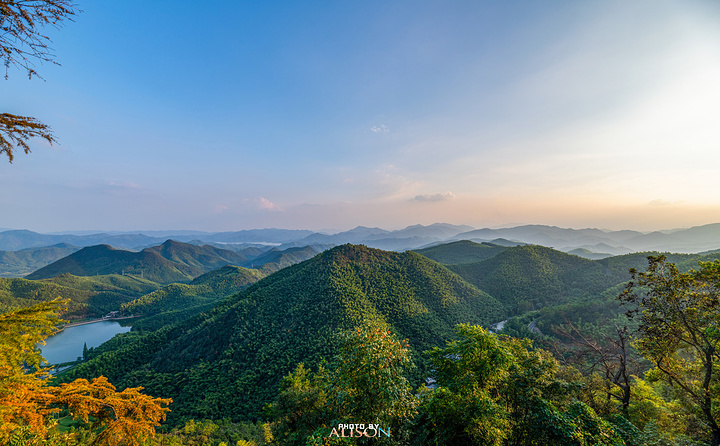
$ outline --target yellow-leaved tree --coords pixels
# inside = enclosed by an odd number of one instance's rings
[[[54,300],[0,315],[0,444],[27,444],[31,445],[64,444],[80,444],[81,440],[96,445],[118,446],[122,445],[137,446],[143,440],[154,435],[154,430],[165,418],[171,399],[154,398],[141,393],[142,388],[130,388],[119,392],[103,376],[90,381],[82,379],[58,386],[50,386],[48,369],[42,367],[43,359],[36,346],[54,332],[59,321],[57,314],[67,301]],[[60,431],[53,415],[64,410],[68,411],[73,418],[82,420],[85,424],[83,435]]]

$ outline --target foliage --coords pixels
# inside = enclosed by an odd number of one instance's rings
[[[720,262],[701,262],[698,270],[681,273],[675,265],[667,262],[665,256],[650,256],[647,270],[643,272],[631,271],[632,278],[620,298],[639,307],[629,315],[639,317],[637,348],[657,367],[650,376],[657,379],[661,379],[680,389],[687,400],[701,414],[714,446],[720,445],[720,384],[718,367],[720,335]]]
[[[8,78],[8,71],[11,66],[25,70],[29,78],[38,75],[34,67],[34,60],[42,62],[54,62],[49,43],[49,38],[40,32],[40,28],[47,26],[59,27],[64,20],[70,20],[77,11],[75,4],[70,0],[1,0],[0,5],[0,57],[5,67],[5,78]],[[20,148],[27,154],[30,150],[27,140],[32,137],[41,137],[51,144],[56,141],[48,126],[31,117],[15,115],[8,113],[0,113],[0,154],[5,154],[10,162],[13,162],[15,148]]]
[[[139,392],[140,388],[129,389],[119,392],[102,376],[91,381],[79,380],[56,387],[48,386],[49,374],[41,367],[43,360],[35,346],[56,330],[58,319],[56,315],[64,301],[55,300],[0,315],[0,442],[21,441],[32,444],[49,444],[58,440],[68,444],[77,440],[77,436],[61,433],[52,415],[58,413],[63,408],[86,424],[91,423],[81,436],[92,439],[94,445],[139,445],[140,440],[154,434],[154,429],[165,417],[170,399],[152,398]]]
[[[183,425],[177,427],[166,433],[158,433],[154,438],[145,442],[143,446],[259,446],[271,443],[272,437],[269,430],[269,426],[265,423],[255,423],[247,422],[233,423],[226,420],[189,420]]]
[[[89,381],[82,379],[47,389],[52,396],[51,404],[65,406],[76,417],[80,419],[85,423],[89,423],[92,417],[92,429],[102,427],[95,441],[100,444],[136,446],[140,444],[139,440],[147,438],[154,435],[154,427],[160,425],[169,410],[166,406],[171,403],[171,399],[154,398],[140,393],[141,388],[128,388],[120,392],[116,392],[115,388],[104,376]]]
[[[0,113],[0,154],[4,154],[8,157],[8,161],[12,163],[14,156],[14,149],[21,148],[26,154],[30,152],[30,147],[27,141],[31,138],[38,137],[44,139],[51,144],[55,142],[55,138],[50,129],[49,126],[32,117],[16,115],[8,113]],[[4,49],[0,47],[0,51]]]
[[[277,397],[273,403],[266,406],[265,411],[268,416],[274,420],[272,425],[273,437],[282,445],[304,445],[306,441],[319,427],[328,426],[328,420],[332,418],[328,405],[328,398],[325,392],[328,373],[326,369],[321,365],[317,373],[313,373],[300,362],[294,370],[282,379]]]
[[[314,438],[325,438],[325,443],[342,440],[331,437],[332,429],[339,424],[377,424],[391,434],[391,438],[358,439],[357,443],[375,442],[399,444],[410,435],[406,430],[408,423],[416,413],[417,398],[411,394],[411,387],[405,375],[410,372],[413,366],[407,341],[398,341],[385,324],[369,321],[363,326],[340,333],[340,352],[327,368],[321,366],[316,374],[309,373],[302,363],[282,381],[279,394],[275,402],[266,411],[275,421],[273,425],[274,437],[282,445],[302,445]]]
[[[446,347],[433,349],[431,356],[436,368],[437,390],[425,393],[418,422],[418,444],[499,445],[505,444],[522,445],[548,444],[559,445],[619,445],[624,443],[610,424],[595,414],[593,410],[573,397],[579,396],[579,384],[563,379],[563,370],[547,351],[533,350],[529,342],[490,333],[477,326],[461,325],[457,327],[459,339],[448,343]]]
[[[411,387],[405,375],[412,371],[413,365],[407,340],[398,341],[385,323],[370,323],[342,333],[340,350],[334,364],[329,384],[325,390],[337,421],[347,423],[374,423],[390,428],[397,436],[403,426],[415,413],[416,400],[411,393]]]

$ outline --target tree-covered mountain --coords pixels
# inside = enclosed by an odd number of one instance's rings
[[[133,329],[152,330],[183,320],[188,319],[199,312],[207,310],[220,300],[236,293],[262,278],[265,274],[259,270],[228,265],[198,277],[188,284],[171,284],[127,303],[123,304],[121,312],[125,315],[130,314],[143,316],[133,321]]]
[[[116,249],[106,245],[99,245],[84,248],[70,255],[36,271],[25,277],[29,279],[45,279],[67,273],[78,276],[88,276],[114,274],[131,274],[152,280],[158,283],[187,282],[204,271],[198,268],[176,263],[164,258],[156,252],[144,250],[140,252],[134,252]]]
[[[178,242],[173,240],[168,240],[160,245],[148,248],[143,251],[156,253],[162,257],[175,263],[186,266],[189,271],[192,267],[197,271],[201,271],[205,272],[216,269],[229,264],[237,265],[247,261],[248,257],[239,252],[223,249],[208,245],[199,246],[191,244]]]
[[[242,266],[250,268],[260,268],[268,274],[283,268],[312,258],[324,249],[325,247],[314,245],[299,247],[293,247],[285,249],[273,248],[252,259],[240,264]]]
[[[119,309],[121,305],[157,289],[160,285],[151,281],[137,277],[116,275],[83,277],[74,276],[69,274],[63,274],[53,278],[41,280],[31,280],[19,278],[0,278],[0,311],[6,311],[10,309],[30,306],[43,301],[48,301],[59,297],[70,300],[67,310],[62,316],[67,319],[74,319],[88,317],[100,317],[111,311]]]
[[[625,279],[609,276],[600,265],[590,260],[537,245],[529,245],[509,248],[484,261],[447,266],[472,284],[485,291],[503,303],[510,314],[517,314],[555,304],[592,296]]]
[[[60,243],[55,245],[36,248],[30,248],[14,251],[0,251],[0,277],[22,277],[57,260],[67,256],[78,250],[80,248],[64,243]]]
[[[79,276],[86,276],[112,274],[129,274],[143,277],[162,284],[178,282],[187,282],[202,274],[229,264],[238,264],[248,261],[246,257],[239,253],[210,246],[200,246],[168,240],[162,244],[136,252],[115,249],[107,245],[99,245],[84,248],[28,275],[27,279],[42,279],[68,273]]]
[[[440,263],[448,265],[473,263],[488,259],[508,249],[508,247],[494,244],[488,242],[478,243],[466,240],[458,241],[415,250],[416,252]]]
[[[368,320],[387,321],[400,338],[408,338],[412,349],[418,352],[440,345],[453,336],[453,327],[459,323],[489,324],[503,317],[501,306],[496,300],[466,282],[443,266],[418,254],[386,252],[361,246],[342,245],[301,263],[285,268],[254,284],[206,314],[201,314],[180,324],[142,335],[135,333],[119,337],[101,354],[70,372],[73,377],[88,377],[103,374],[122,386],[144,385],[149,393],[171,397],[175,400],[172,416],[175,420],[186,417],[205,418],[240,418],[258,416],[262,407],[274,397],[279,380],[301,362],[314,367],[324,358],[329,359],[335,354],[337,333]]]

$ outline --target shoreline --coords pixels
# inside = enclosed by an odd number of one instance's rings
[[[139,315],[131,315],[129,316],[118,317],[110,318],[102,318],[85,321],[75,322],[69,323],[62,326],[55,334],[62,332],[66,328],[89,324],[106,321],[116,321],[134,318],[141,316]]]

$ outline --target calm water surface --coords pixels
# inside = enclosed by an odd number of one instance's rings
[[[96,347],[110,339],[118,333],[124,333],[130,331],[130,326],[122,327],[118,321],[104,321],[94,323],[76,326],[67,328],[60,333],[51,337],[46,340],[46,345],[40,347],[44,358],[51,364],[55,364],[73,361],[82,356],[84,343],[86,343],[88,348]]]

